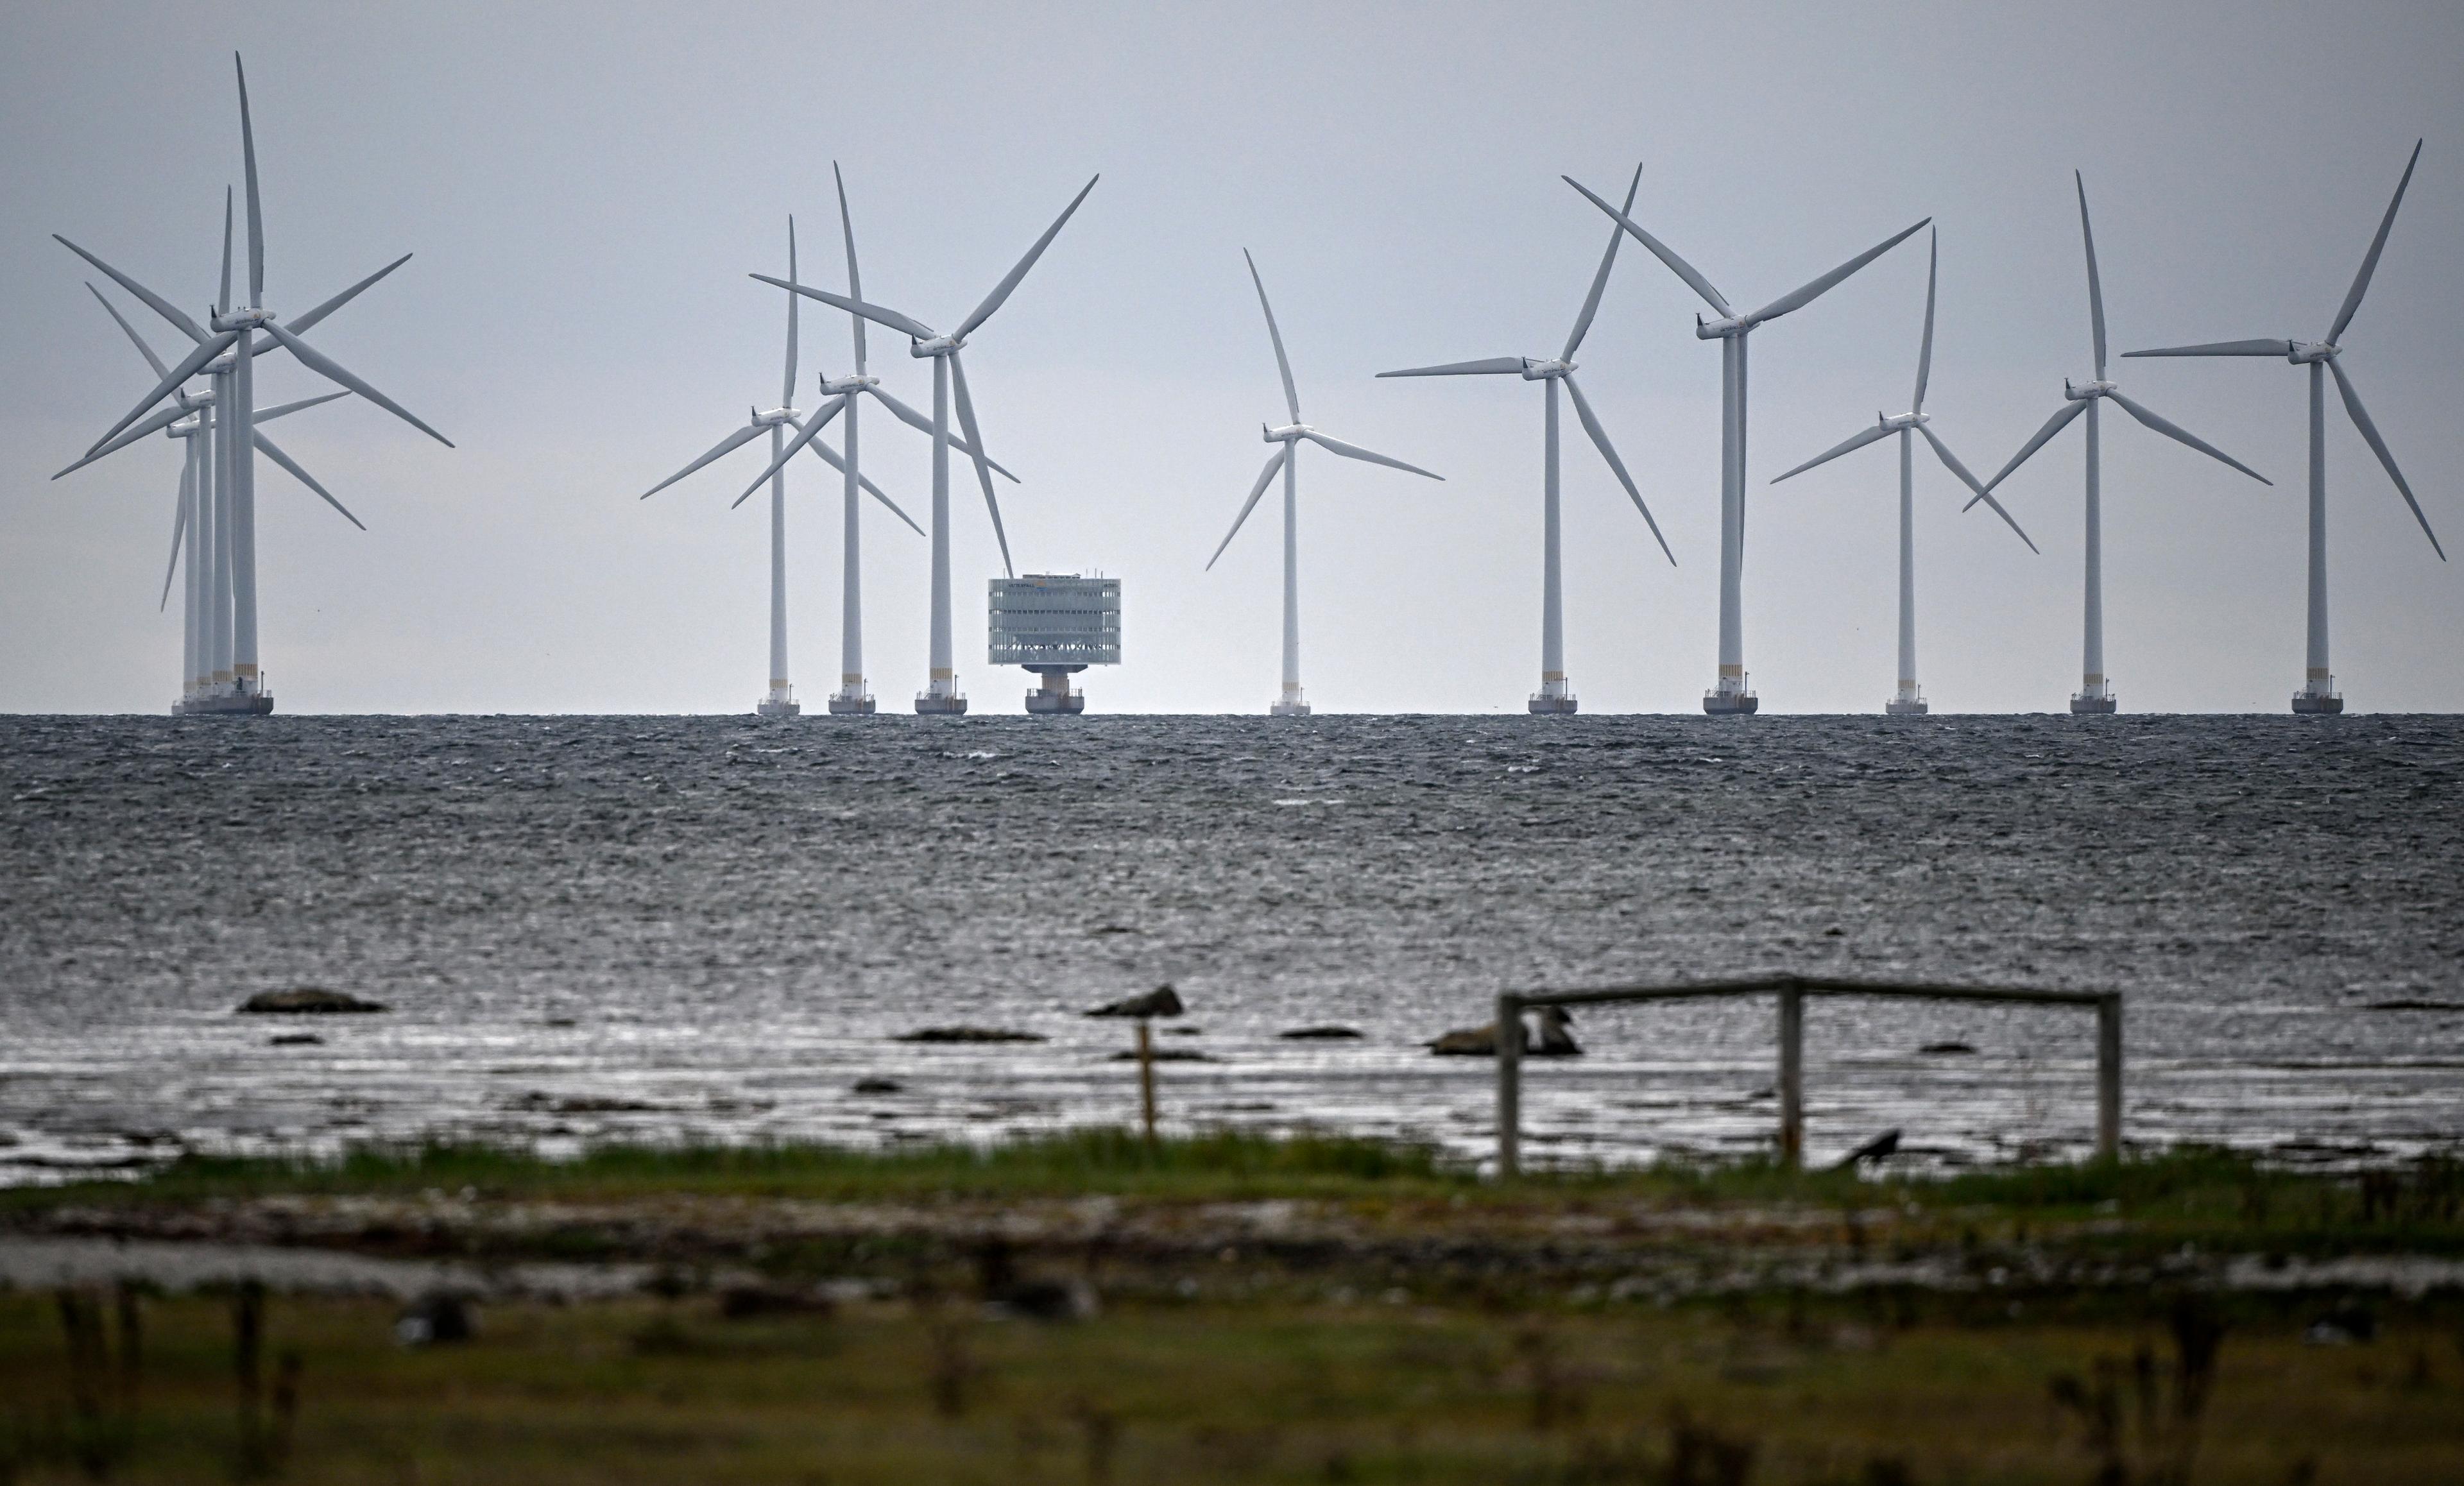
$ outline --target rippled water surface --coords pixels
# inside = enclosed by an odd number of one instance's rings
[[[2446,718],[272,718],[265,720],[0,717],[0,1182],[200,1147],[258,1149],[446,1132],[566,1145],[604,1137],[885,1141],[1129,1120],[1136,1107],[1127,1026],[1077,1015],[1091,1004],[1172,981],[1191,1010],[1159,1042],[1207,1059],[1163,1066],[1164,1113],[1174,1123],[1337,1126],[1486,1148],[1491,1064],[1428,1056],[1420,1041],[1486,1019],[1498,990],[1800,972],[2125,992],[2132,1141],[2219,1140],[2325,1160],[2464,1141],[2464,1011],[2372,1009],[2391,1001],[2464,1004],[2464,720]],[[1942,1162],[2079,1148],[2092,1126],[2090,1026],[2079,1013],[1821,1001],[1808,1012],[1810,1147],[1817,1159],[1889,1125]],[[1537,1156],[1629,1161],[1672,1149],[1746,1150],[1770,1140],[1772,1010],[1768,999],[1584,1013],[1585,1059],[1529,1065],[1525,1114]],[[325,985],[389,1003],[384,1016],[281,1019],[232,1015],[251,993]],[[1034,1031],[1046,1042],[992,1047],[914,1046],[896,1034],[954,1022]],[[1358,1028],[1357,1042],[1289,1042],[1277,1032],[1325,1022]]]

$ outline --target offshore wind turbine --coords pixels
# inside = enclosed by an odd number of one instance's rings
[[[2079,386],[2064,379],[2064,404],[1986,485],[1989,491],[1996,487],[2072,421],[2084,413],[2086,420],[2082,670],[2082,689],[2071,698],[2073,714],[2111,714],[2119,705],[2103,667],[2101,543],[2101,445],[2098,404],[2109,399],[2142,424],[2267,485],[2274,482],[2123,394],[2107,377],[2107,337],[2100,276],[2081,174],[2075,170],[2086,267],[2096,381]]]
[[[2123,357],[2282,357],[2291,364],[2307,366],[2309,387],[2309,502],[2305,681],[2291,698],[2292,710],[2299,714],[2334,714],[2343,711],[2343,697],[2336,692],[2329,661],[2327,599],[2324,374],[2332,374],[2348,415],[2391,479],[2442,561],[2448,560],[2415,497],[2341,362],[2341,339],[2354,317],[2376,269],[2422,147],[2418,141],[2359,271],[2325,337],[2319,343],[2278,339],[2255,339],[2126,352]]]
[[[865,317],[850,315],[854,373],[843,378],[820,377],[820,390],[830,399],[805,426],[797,441],[774,454],[772,470],[759,478],[770,479],[835,416],[845,412],[844,441],[842,683],[828,704],[836,715],[870,715],[876,707],[866,683],[862,654],[859,487],[872,488],[860,478],[858,393],[869,394],[901,422],[929,434],[933,431],[933,422],[880,387],[880,379],[868,373]],[[833,167],[841,210],[850,299],[862,300],[861,280],[843,177],[835,162]],[[1015,482],[1017,477],[995,461],[984,460],[991,469]],[[974,445],[953,437],[952,446],[973,456]],[[923,533],[894,503],[891,508],[911,529]]]
[[[986,457],[959,356],[969,337],[1000,309],[1097,183],[1099,175],[1089,182],[1026,253],[955,330],[945,336],[897,310],[755,273],[754,277],[874,321],[911,338],[911,357],[931,360],[934,365],[933,475],[930,667],[927,689],[916,696],[915,710],[922,714],[960,715],[966,710],[966,700],[956,688],[952,629],[948,451],[957,446],[972,457],[1001,552],[1005,574],[1014,576]],[[965,436],[963,443],[951,437],[949,420],[954,382],[957,415]]]
[[[847,475],[851,490],[859,484],[913,527],[913,523],[876,487],[853,473],[853,466],[813,438],[837,411],[844,399],[826,404],[807,422],[793,404],[798,361],[800,303],[793,294],[788,296],[781,404],[769,410],[749,409],[749,422],[727,435],[706,452],[638,497],[645,500],[767,432],[774,463],[733,505],[738,505],[765,481],[771,486],[769,670],[766,694],[756,704],[759,716],[792,717],[800,714],[800,705],[794,700],[787,658],[785,568],[785,464],[807,446],[823,460]],[[793,216],[788,219],[789,284],[797,276],[797,252]],[[788,446],[785,429],[796,428],[799,438]]]
[[[1279,447],[1265,467],[1231,528],[1205,566],[1210,571],[1280,470],[1284,482],[1283,605],[1282,685],[1279,699],[1268,708],[1271,716],[1307,716],[1309,712],[1300,681],[1296,518],[1297,507],[1297,452],[1301,441],[1312,442],[1339,455],[1441,480],[1431,471],[1327,436],[1302,422],[1294,377],[1254,260],[1244,248],[1243,254],[1257,290],[1277,361],[1290,422],[1283,427],[1261,427],[1264,440]]]
[[[228,540],[212,544],[212,557],[202,557],[215,525],[216,461],[213,457],[212,389],[192,391],[185,386],[174,393],[175,404],[142,421],[99,449],[53,476],[56,479],[159,431],[183,446],[183,469],[169,560],[161,606],[166,606],[171,579],[180,569],[184,541],[189,556],[184,591],[182,691],[173,710],[185,710],[195,698],[214,696],[214,643],[219,640],[223,682],[230,683],[231,594]],[[360,529],[366,530],[349,511],[264,434],[262,426],[297,411],[350,395],[341,390],[257,412],[254,444]],[[90,281],[86,287],[159,378],[168,369],[154,349]]]
[[[1573,360],[1595,317],[1619,245],[1619,232],[1613,229],[1603,256],[1571,333],[1555,358],[1504,357],[1378,373],[1379,378],[1513,374],[1545,383],[1544,492],[1544,553],[1541,689],[1529,698],[1529,710],[1535,714],[1573,714],[1578,708],[1563,660],[1558,384],[1562,382],[1587,433],[1645,520],[1672,565],[1676,561],[1632,478],[1573,377],[1577,364]],[[1630,208],[1641,169],[1639,164],[1626,202]]]
[[[1809,304],[1930,222],[1928,217],[1754,312],[1739,315],[1702,273],[1617,208],[1570,177],[1561,178],[1631,233],[1703,298],[1722,317],[1706,324],[1698,312],[1695,332],[1699,339],[1720,339],[1723,351],[1722,557],[1718,678],[1715,688],[1704,695],[1704,710],[1714,715],[1752,714],[1758,710],[1758,697],[1750,688],[1742,652],[1742,574],[1747,479],[1748,338],[1756,327]]]
[[[1771,480],[1773,485],[1895,433],[1899,439],[1900,492],[1899,515],[1898,688],[1885,709],[1889,715],[1925,715],[1928,710],[1918,682],[1915,658],[1913,502],[1913,435],[1922,435],[1947,469],[1988,504],[2035,553],[2036,545],[1932,429],[1923,409],[1928,382],[1936,308],[1938,241],[1929,233],[1927,292],[1920,352],[1910,410],[1895,418],[1879,413],[1876,425]]]
[[[406,254],[307,312],[285,319],[264,306],[265,251],[261,196],[244,67],[234,53],[244,158],[248,251],[247,304],[231,304],[230,259],[231,225],[227,208],[225,270],[221,298],[203,326],[167,300],[64,237],[55,237],[190,337],[194,348],[86,452],[92,458],[202,371],[215,375],[213,427],[221,515],[216,524],[217,548],[228,542],[231,625],[228,682],[218,667],[210,694],[188,699],[182,711],[263,715],[274,709],[259,665],[254,552],[254,460],[261,448],[254,435],[253,359],[273,348],[288,349],[300,364],[399,417],[451,448],[451,441],[363,380],[311,346],[300,335],[408,260]]]

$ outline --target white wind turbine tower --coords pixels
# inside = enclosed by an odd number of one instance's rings
[[[263,447],[254,434],[253,359],[279,345],[304,366],[394,414],[451,448],[449,440],[380,391],[307,343],[299,335],[408,260],[407,254],[302,315],[284,320],[264,306],[265,253],[259,182],[244,69],[235,55],[244,156],[248,251],[248,304],[231,304],[228,215],[223,296],[203,327],[168,301],[62,236],[58,239],[191,338],[195,348],[86,452],[98,457],[115,439],[202,371],[215,373],[213,426],[217,473],[216,552],[228,551],[231,630],[228,681],[217,665],[210,693],[187,700],[182,711],[259,714],[273,710],[273,699],[263,687],[258,654],[254,551],[254,456]]]
[[[952,630],[948,452],[954,446],[972,455],[1007,574],[1014,577],[992,482],[992,466],[986,457],[959,356],[969,337],[1000,309],[1101,178],[1093,177],[1016,265],[953,332],[943,336],[911,316],[863,300],[758,274],[751,276],[872,320],[911,338],[911,356],[934,362],[933,470],[930,668],[927,689],[916,697],[915,710],[923,714],[963,715],[967,702],[956,686]],[[954,383],[957,414],[965,441],[951,438],[949,419]],[[875,385],[864,389],[880,396]]]
[[[2323,339],[2315,343],[2279,339],[2256,339],[2128,352],[2123,357],[2282,357],[2292,364],[2307,366],[2309,388],[2309,500],[2306,667],[2305,684],[2290,699],[2294,713],[2333,714],[2343,710],[2343,698],[2336,692],[2329,661],[2327,606],[2324,374],[2332,373],[2348,415],[2393,482],[2443,562],[2446,557],[2418,503],[2341,363],[2340,339],[2349,325],[2371,280],[2420,152],[2418,141],[2359,272]]]
[[[1899,535],[1898,684],[1885,711],[1892,715],[1925,715],[1928,710],[1917,679],[1915,656],[1912,436],[1921,434],[1947,469],[1989,505],[2034,552],[2035,544],[1931,428],[1923,408],[1927,388],[1935,320],[1938,244],[1929,238],[1927,293],[1920,354],[1910,410],[1895,418],[1878,413],[1877,424],[1771,481],[1774,485],[1844,454],[1896,433],[1899,437],[1900,490]]]
[[[819,389],[829,398],[794,442],[775,452],[771,469],[747,489],[746,495],[777,472],[835,416],[845,412],[844,459],[839,461],[844,478],[842,684],[829,702],[829,710],[836,715],[870,715],[876,709],[864,675],[861,615],[859,488],[873,489],[860,474],[857,393],[870,394],[894,416],[917,430],[932,433],[933,422],[881,388],[880,380],[867,371],[867,342],[864,317],[850,316],[855,371],[850,376],[834,379],[824,373]],[[847,258],[850,298],[861,300],[862,291],[844,181],[834,162]],[[954,437],[950,446],[973,456],[974,445]],[[994,460],[983,463],[1014,483],[1017,478]],[[912,530],[923,533],[903,511],[890,507]],[[825,446],[815,445],[828,457]]]
[[[1269,707],[1270,716],[1309,716],[1299,675],[1299,638],[1296,518],[1297,509],[1296,475],[1298,445],[1306,439],[1336,454],[1442,480],[1431,471],[1324,435],[1302,422],[1295,383],[1280,334],[1254,261],[1244,248],[1243,253],[1261,300],[1291,421],[1284,427],[1261,427],[1265,441],[1280,446],[1265,467],[1230,530],[1205,566],[1211,570],[1280,470],[1284,482],[1283,607],[1282,686],[1278,700]]]
[[[847,475],[851,487],[858,483],[913,528],[913,523],[876,487],[853,473],[852,455],[845,460],[813,438],[839,409],[839,402],[827,404],[807,423],[792,404],[798,365],[800,303],[792,294],[788,297],[781,404],[769,410],[750,409],[748,423],[728,434],[705,453],[638,497],[645,500],[767,432],[770,439],[773,466],[744,492],[748,496],[765,480],[771,485],[769,669],[767,693],[756,704],[759,716],[794,717],[802,710],[793,697],[787,656],[785,570],[785,464],[808,445],[821,459]],[[797,255],[793,217],[788,218],[789,284],[797,277]],[[785,430],[796,428],[798,439],[788,446]]]
[[[225,691],[231,680],[228,649],[231,633],[229,542],[213,542],[217,460],[213,457],[212,391],[183,388],[174,393],[175,404],[132,426],[97,451],[52,477],[55,479],[159,431],[183,445],[183,468],[170,555],[161,605],[166,606],[171,578],[179,569],[184,547],[189,556],[184,591],[182,691],[173,710],[182,711],[198,699],[215,696],[213,657],[219,652]],[[254,444],[363,532],[365,526],[265,434],[262,426],[291,413],[350,395],[337,391],[257,412]],[[169,369],[133,325],[89,282],[86,286],[159,378]]]
[[[1617,254],[1620,235],[1615,229],[1578,317],[1560,353],[1553,359],[1505,357],[1379,373],[1380,378],[1514,374],[1545,384],[1544,496],[1544,555],[1541,688],[1529,699],[1529,710],[1535,714],[1573,714],[1578,709],[1563,659],[1558,386],[1563,383],[1588,434],[1641,514],[1673,566],[1675,559],[1641,496],[1573,376],[1577,364],[1572,361],[1594,320]],[[1626,201],[1629,208],[1641,172],[1639,165]]]
[[[2119,705],[2103,667],[2101,544],[2101,446],[2098,403],[2110,399],[2139,422],[2266,485],[2272,481],[2123,394],[2107,377],[2107,337],[2099,273],[2081,174],[2075,171],[2086,264],[2096,380],[2082,387],[2065,379],[2064,404],[1986,485],[1991,491],[2073,420],[2086,414],[2082,689],[2070,700],[2074,714],[2110,714]]]
[[[1707,323],[1696,315],[1696,337],[1723,342],[1722,556],[1718,680],[1703,700],[1705,712],[1716,715],[1754,714],[1759,700],[1750,688],[1742,652],[1742,574],[1747,477],[1748,422],[1748,337],[1757,326],[1806,306],[1930,222],[1928,217],[1751,314],[1738,314],[1701,273],[1597,194],[1566,176],[1566,182],[1634,235],[1707,303],[1722,318]]]

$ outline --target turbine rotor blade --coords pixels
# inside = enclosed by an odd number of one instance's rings
[[[2271,487],[2273,482],[2235,459],[2115,390],[2106,394],[2139,422],[2154,430],[2206,454]]]
[[[919,321],[892,310],[764,274],[756,273],[748,275],[758,280],[806,296],[854,315],[879,322],[914,339],[925,340],[935,339],[936,334]]]
[[[2418,141],[2360,270],[2325,339],[2332,344],[2340,339],[2356,313],[2372,277],[2422,148],[2422,142]]]
[[[1269,459],[1227,534],[1203,569],[1209,571],[1221,555],[1283,467],[1292,448],[1290,444],[1283,443]]]
[[[763,430],[762,426],[753,425],[736,429],[709,450],[672,475],[654,486],[638,498],[645,499],[683,479],[759,436]]]
[[[1968,504],[1971,508],[1979,499],[1989,505],[2029,547],[2032,552],[2041,555],[2036,546],[2007,510],[1925,425],[1916,426],[1947,469],[1976,494]]]
[[[170,395],[237,339],[237,332],[217,333],[200,343],[124,416],[89,448],[88,455],[96,454],[117,435],[144,415],[165,397]]]
[[[1101,178],[1098,174],[1087,184],[1027,252],[952,335],[954,339],[963,340],[1001,308]]]
[[[950,355],[954,399],[961,426],[971,447],[970,452],[995,530],[1004,562],[1005,577],[1015,577],[980,433],[978,426],[960,358],[955,350]]]
[[[318,494],[355,526],[364,532],[367,528],[301,467],[261,432],[254,432],[253,439],[255,448]]]
[[[900,401],[878,385],[869,385],[864,388],[902,422],[913,428],[929,435],[934,431],[931,419]],[[958,434],[952,434],[949,441],[951,448],[973,458],[975,447]],[[1019,477],[987,455],[985,462],[994,471],[1015,483],[1022,483]]]
[[[190,409],[181,403],[147,416],[51,477],[55,480],[83,468],[170,426],[189,414]]]
[[[794,401],[798,353],[798,327],[800,317],[799,297],[790,293],[786,301],[787,321],[785,361],[781,406],[791,406]],[[794,219],[791,214],[788,219],[789,279],[792,283],[798,279],[797,254]]]
[[[1582,308],[1561,353],[1560,360],[1572,361],[1593,322],[1611,273],[1618,246],[1624,236],[1623,226],[1613,224],[1608,244]],[[1630,214],[1639,186],[1642,164],[1639,163],[1631,182],[1620,216]]]
[[[1756,325],[1791,313],[1813,301],[1931,222],[1930,217],[1924,219],[1746,317],[1749,325]]]
[[[1296,424],[1302,421],[1294,380],[1277,324],[1253,258],[1244,247],[1243,253],[1259,295],[1274,350],[1291,421]]]
[[[1441,481],[1444,478],[1426,470],[1310,430],[1300,435],[1338,455],[1391,468]]]
[[[1938,228],[1929,234],[1927,291],[1920,360],[1910,411],[1921,414],[1928,384],[1935,318],[1938,270]]]
[[[2442,561],[2447,560],[2440,544],[2386,444],[2361,402],[2357,390],[2336,358],[2330,358],[2327,364],[2336,381],[2349,416],[2386,470]]]
[[[1569,374],[1563,379],[1582,426],[1640,513],[1672,566],[1676,565],[1673,555],[1639,491],[1586,399]]]
[[[53,234],[54,238],[107,276],[198,343],[208,339],[211,333],[169,301],[105,262],[74,242],[58,234]]]
[[[920,536],[928,534],[867,476],[858,473],[858,483],[860,488],[870,494]],[[809,451],[842,473],[846,470],[845,460],[823,441],[817,440],[808,446]]]
[[[1482,360],[1382,372],[1375,375],[1380,379],[1391,378],[1470,375],[1521,374],[1529,364],[1525,359],[1517,357],[1501,357]]]
[[[263,328],[289,350],[303,365],[335,382],[350,389],[450,448],[453,448],[451,441],[368,383],[303,341],[275,320],[263,321]]]
[[[841,394],[830,399],[801,426],[796,438],[786,443],[780,453],[730,506],[731,510],[740,505],[789,464],[797,453],[812,443],[820,431],[847,405],[847,395]]]
[[[161,599],[158,603],[158,613],[167,608],[168,591],[177,569],[194,491],[195,465],[193,459],[184,460],[175,518],[175,528]]]
[[[2095,251],[2082,174],[2075,168],[2075,181],[2079,204],[2091,311],[2096,376],[2101,382],[2105,378],[2107,363],[2107,337],[2099,269]]]
[[[1724,317],[1733,317],[1734,311],[1704,275],[1639,225],[1627,214],[1611,206],[1602,198],[1569,176],[1560,176],[1573,187],[1618,223],[1623,229],[1630,232]]]
[[[295,333],[304,333],[408,261],[414,254],[406,253],[397,259],[301,315],[287,317],[285,323]],[[272,342],[260,340],[254,343],[253,354],[261,352]]]
[[[1984,484],[1983,491],[1990,491],[1995,488],[2038,449],[2083,411],[2087,405],[2085,401],[2067,401],[2006,464],[1997,474]],[[1973,499],[1967,504],[1971,507],[1977,502]]]
[[[231,279],[233,246],[234,199],[232,188],[226,185],[226,211],[218,298],[216,302],[216,313],[227,315],[231,308]]]
[[[258,426],[307,408],[353,395],[346,391],[337,391],[278,405],[274,408],[254,411],[252,418],[253,425]]]
[[[841,209],[849,297],[861,302],[862,293],[851,222],[843,177],[837,163],[833,161],[833,171]],[[867,348],[864,317],[851,316],[855,372],[859,377],[866,373]]]
[[[1773,478],[1769,483],[1773,485],[1884,438],[1894,431],[1879,422],[1827,450]]]
[[[169,368],[143,338],[91,282],[87,281],[86,286],[135,346],[159,378],[168,376]]]
[[[2290,357],[2293,353],[2293,343],[2287,339],[2246,339],[2242,340],[2139,350],[2123,353],[2123,359],[2205,357]]]
[[[234,52],[234,62],[237,78],[243,135],[249,259],[250,307],[256,307],[262,304],[265,273],[263,229],[258,173],[253,142],[252,119],[244,70],[239,54]]]

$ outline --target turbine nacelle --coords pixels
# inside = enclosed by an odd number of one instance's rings
[[[186,439],[202,433],[206,427],[202,415],[192,414],[168,426],[165,430],[166,437],[174,439]]]
[[[1751,323],[1744,317],[1732,317],[1706,322],[1698,312],[1696,318],[1696,334],[1699,339],[1709,340],[1740,336],[1752,329]]]
[[[753,426],[763,427],[793,426],[801,427],[801,417],[798,409],[783,406],[769,410],[752,410],[750,420]]]
[[[2289,362],[2296,365],[2329,361],[2341,354],[2341,348],[2332,342],[2312,343],[2294,341],[2289,343],[2290,347],[2287,357]]]
[[[1893,417],[1878,413],[1878,425],[1889,432],[1898,432],[1922,427],[1930,422],[1930,416],[1913,412]]]
[[[2118,384],[2108,380],[2101,380],[2075,385],[2067,377],[2064,383],[2064,400],[2075,402],[2087,402],[2112,395],[2118,391]]]
[[[822,393],[828,396],[850,395],[862,389],[880,386],[880,379],[863,374],[859,374],[834,380],[825,376],[820,382],[819,388]]]
[[[928,359],[951,355],[961,349],[966,342],[961,337],[940,336],[928,339],[911,339],[911,356],[919,359]]]
[[[1306,437],[1313,431],[1312,426],[1300,422],[1278,427],[1270,427],[1262,424],[1262,437],[1265,442],[1291,444]]]
[[[277,317],[274,312],[260,307],[235,308],[228,313],[217,312],[210,317],[209,327],[217,333],[255,329]]]
[[[1525,358],[1521,377],[1528,381],[1542,381],[1566,377],[1576,368],[1576,364],[1562,359],[1540,361]]]

